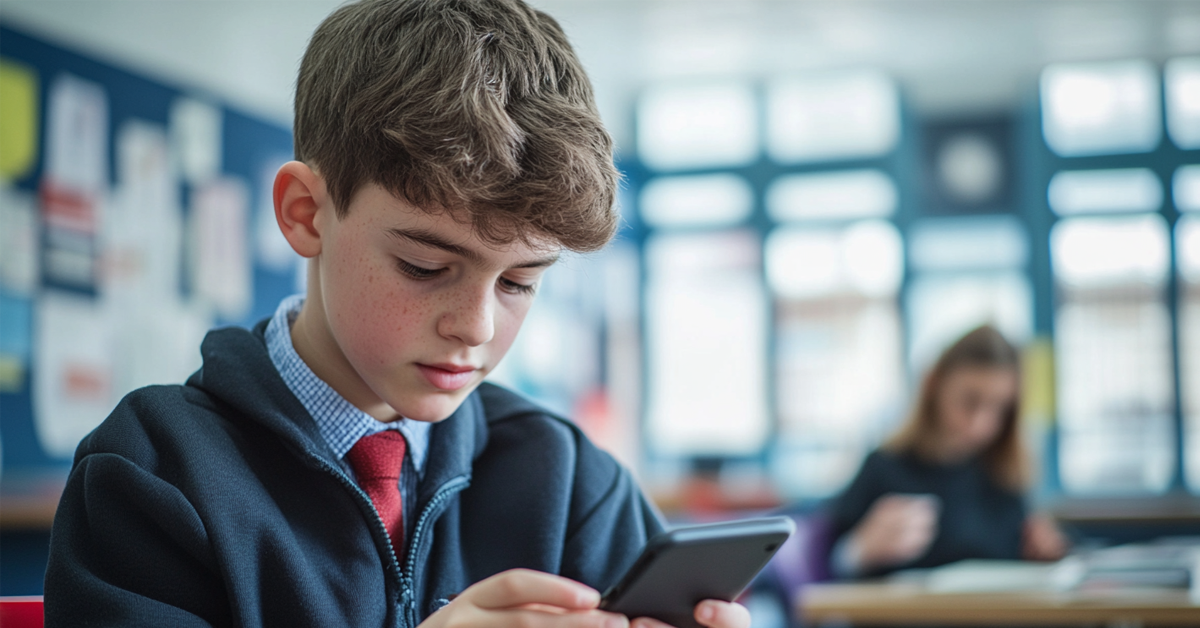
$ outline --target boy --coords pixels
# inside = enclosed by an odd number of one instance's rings
[[[296,91],[295,160],[280,168],[273,191],[278,224],[295,251],[310,259],[307,297],[284,300],[274,317],[253,328],[212,331],[202,344],[203,366],[184,386],[152,387],[132,393],[80,446],[55,522],[45,592],[47,626],[623,626],[626,618],[596,610],[599,589],[611,585],[661,524],[626,472],[569,425],[517,396],[481,381],[508,350],[531,303],[538,280],[561,249],[596,250],[612,236],[616,219],[611,207],[618,174],[584,73],[556,22],[514,0],[371,0],[338,8],[316,31],[303,60]],[[744,607],[707,600],[696,607],[698,621],[716,628],[740,628],[750,623]]]

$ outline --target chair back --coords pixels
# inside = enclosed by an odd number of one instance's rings
[[[7,628],[44,628],[43,596],[0,596],[0,626]]]

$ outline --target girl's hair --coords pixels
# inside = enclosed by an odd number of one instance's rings
[[[963,368],[986,368],[1009,369],[1020,375],[1019,351],[990,325],[984,325],[968,333],[943,352],[924,379],[915,403],[906,421],[883,445],[884,450],[899,453],[909,453],[925,460],[936,460],[937,418],[939,392],[949,374]],[[1031,478],[1031,465],[1020,431],[1020,399],[1015,400],[1005,413],[1003,426],[995,439],[980,456],[996,484],[1018,493],[1029,486]]]

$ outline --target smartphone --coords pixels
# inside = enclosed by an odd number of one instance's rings
[[[653,617],[679,628],[701,628],[693,616],[695,605],[704,599],[735,600],[794,531],[796,526],[790,518],[783,516],[742,520],[678,528],[659,534],[649,541],[641,554],[619,581],[604,594],[599,608],[607,611],[621,613],[631,618]]]

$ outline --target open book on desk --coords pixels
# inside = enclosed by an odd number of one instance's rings
[[[1153,588],[1190,589],[1190,597],[1200,603],[1200,538],[1165,540],[1161,542],[1125,545],[1080,552],[1055,563],[989,560],[965,560],[938,568],[916,572],[901,572],[892,577],[895,581],[922,582],[925,590],[931,593],[1006,593],[1026,591],[1053,592],[1079,591],[1084,592],[1123,591]]]

